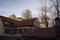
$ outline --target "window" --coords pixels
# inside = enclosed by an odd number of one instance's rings
[[[18,34],[17,33],[17,29],[11,29],[5,28],[5,34],[14,35]]]
[[[12,35],[13,35],[17,34],[17,29],[13,29],[12,32],[13,32]]]
[[[22,28],[24,29],[19,29],[18,32],[18,34],[20,34],[25,32],[29,29],[26,28]]]
[[[3,21],[4,26],[12,27],[13,25],[14,24],[7,21]]]
[[[5,30],[5,34],[9,34],[9,29],[6,28]]]
[[[5,34],[14,35],[23,33],[27,31],[29,29],[25,28],[21,29],[9,28],[5,28]]]
[[[12,35],[12,29],[10,29],[10,35]]]
[[[10,29],[10,35],[16,35],[17,33],[17,29]]]
[[[10,23],[6,21],[4,21],[4,25],[5,24],[9,25]]]
[[[10,23],[6,21],[3,21],[4,25],[8,26],[9,24],[10,26]]]
[[[18,32],[19,34],[22,33],[22,29],[19,29]]]
[[[25,33],[28,29],[29,28],[24,28],[23,30]]]

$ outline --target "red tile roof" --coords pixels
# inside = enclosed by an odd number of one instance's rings
[[[1,17],[2,21],[6,21],[13,24],[14,26],[21,27],[31,26],[35,26],[34,25],[33,23],[35,19],[31,19],[19,21],[6,17],[2,16],[0,16],[0,19]]]

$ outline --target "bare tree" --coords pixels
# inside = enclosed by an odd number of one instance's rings
[[[31,11],[28,9],[27,9],[23,11],[22,16],[27,19],[31,19],[32,18]]]
[[[46,5],[41,8],[42,13],[42,17],[44,18],[42,20],[45,24],[47,28],[48,26],[48,18],[49,20],[47,13],[49,11],[47,6]]]
[[[53,7],[56,9],[58,17],[59,19],[59,0],[50,0],[53,4],[52,8]]]
[[[50,19],[49,15],[46,15],[51,12],[52,7],[51,6],[47,6],[46,1],[47,0],[43,0],[46,2],[43,4],[43,7],[41,4],[40,11],[42,13],[41,17],[43,18],[41,18],[44,23],[48,29],[49,23],[48,21],[50,20]]]
[[[54,26],[54,21],[53,21],[57,16],[56,14],[58,14],[58,18],[59,18],[59,4],[58,3],[57,0],[55,1],[55,0],[49,0],[52,1],[49,4],[52,2],[53,3],[53,5],[52,4],[49,6],[46,3],[48,3],[46,2],[47,0],[44,0],[45,1],[45,3],[42,0],[43,6],[41,4],[40,11],[42,14],[41,14],[42,16],[39,17],[42,17],[42,19],[45,24],[47,28],[49,25]],[[50,20],[49,20],[49,17],[50,17]],[[49,15],[47,15],[48,13]],[[51,22],[49,23],[49,22]],[[41,2],[40,3],[41,3]],[[58,5],[57,4],[58,4]],[[55,7],[55,8],[54,8]],[[49,13],[50,13],[50,14]],[[49,15],[50,15],[50,16]],[[51,24],[52,24],[52,25]]]

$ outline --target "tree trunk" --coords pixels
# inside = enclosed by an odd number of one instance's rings
[[[56,0],[57,5],[56,6],[57,14],[59,19],[59,9],[58,4],[58,0]]]

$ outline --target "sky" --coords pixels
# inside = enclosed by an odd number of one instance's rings
[[[8,16],[12,14],[14,14],[18,17],[20,17],[22,12],[24,11],[22,10],[29,9],[32,11],[32,15],[35,16],[37,16],[37,10],[40,4],[39,5],[39,0],[38,1],[36,0],[0,0],[0,15],[4,16]]]
[[[0,15],[4,16],[8,16],[7,17],[12,14],[14,14],[18,17],[23,16],[21,15],[23,11],[23,10],[28,9],[30,9],[32,13],[33,17],[38,17],[38,11],[40,6],[43,5],[44,2],[40,0],[0,0]],[[50,5],[49,2],[50,1],[47,1],[47,5]],[[43,2],[43,3],[42,4],[42,2]],[[50,15],[50,14],[49,13],[49,15]]]

